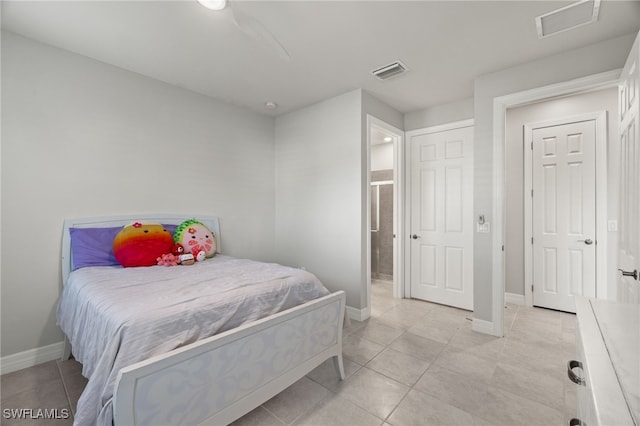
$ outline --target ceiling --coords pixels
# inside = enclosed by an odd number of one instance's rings
[[[602,0],[598,22],[542,39],[537,38],[535,17],[572,3],[565,1],[382,1],[378,0],[338,1],[230,1],[230,8],[220,13],[203,8],[195,0],[163,1],[11,1],[3,0],[1,28],[196,92],[268,115],[278,115],[361,87],[402,114],[473,97],[474,77],[550,55],[638,31],[640,27],[640,1]],[[282,59],[257,38],[252,37],[235,26],[230,14],[233,10],[257,20],[275,36],[291,55],[289,60]],[[369,72],[396,60],[402,61],[410,71],[386,81],[378,80]],[[278,109],[266,109],[266,101],[278,103]]]

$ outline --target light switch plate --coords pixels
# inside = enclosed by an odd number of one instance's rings
[[[613,232],[617,231],[618,229],[617,220],[608,220],[608,231]]]
[[[489,233],[490,231],[490,223],[486,222],[482,224],[478,223],[477,224],[477,232],[480,233]]]

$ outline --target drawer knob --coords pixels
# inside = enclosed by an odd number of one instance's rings
[[[567,371],[569,379],[575,384],[585,386],[585,380],[584,378],[577,375],[573,370],[574,368],[578,368],[582,370],[583,367],[581,362],[574,360],[569,360],[567,366]]]
[[[569,426],[587,426],[587,424],[579,419],[575,418],[573,418],[569,420]]]

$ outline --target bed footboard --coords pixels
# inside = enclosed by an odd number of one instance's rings
[[[224,425],[234,421],[282,391],[332,356],[338,376],[344,378],[342,359],[342,332],[345,304],[345,293],[340,291],[305,304],[144,361],[122,369],[119,373],[113,398],[114,420],[115,425],[202,424]]]

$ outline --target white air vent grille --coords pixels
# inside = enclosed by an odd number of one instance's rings
[[[372,71],[371,72],[375,77],[381,80],[386,80],[392,77],[402,74],[406,72],[408,68],[404,64],[399,61],[396,61],[390,64],[379,68]]]
[[[562,8],[537,17],[536,18],[536,25],[539,39],[572,29],[597,21],[599,12],[600,0],[582,0]]]

